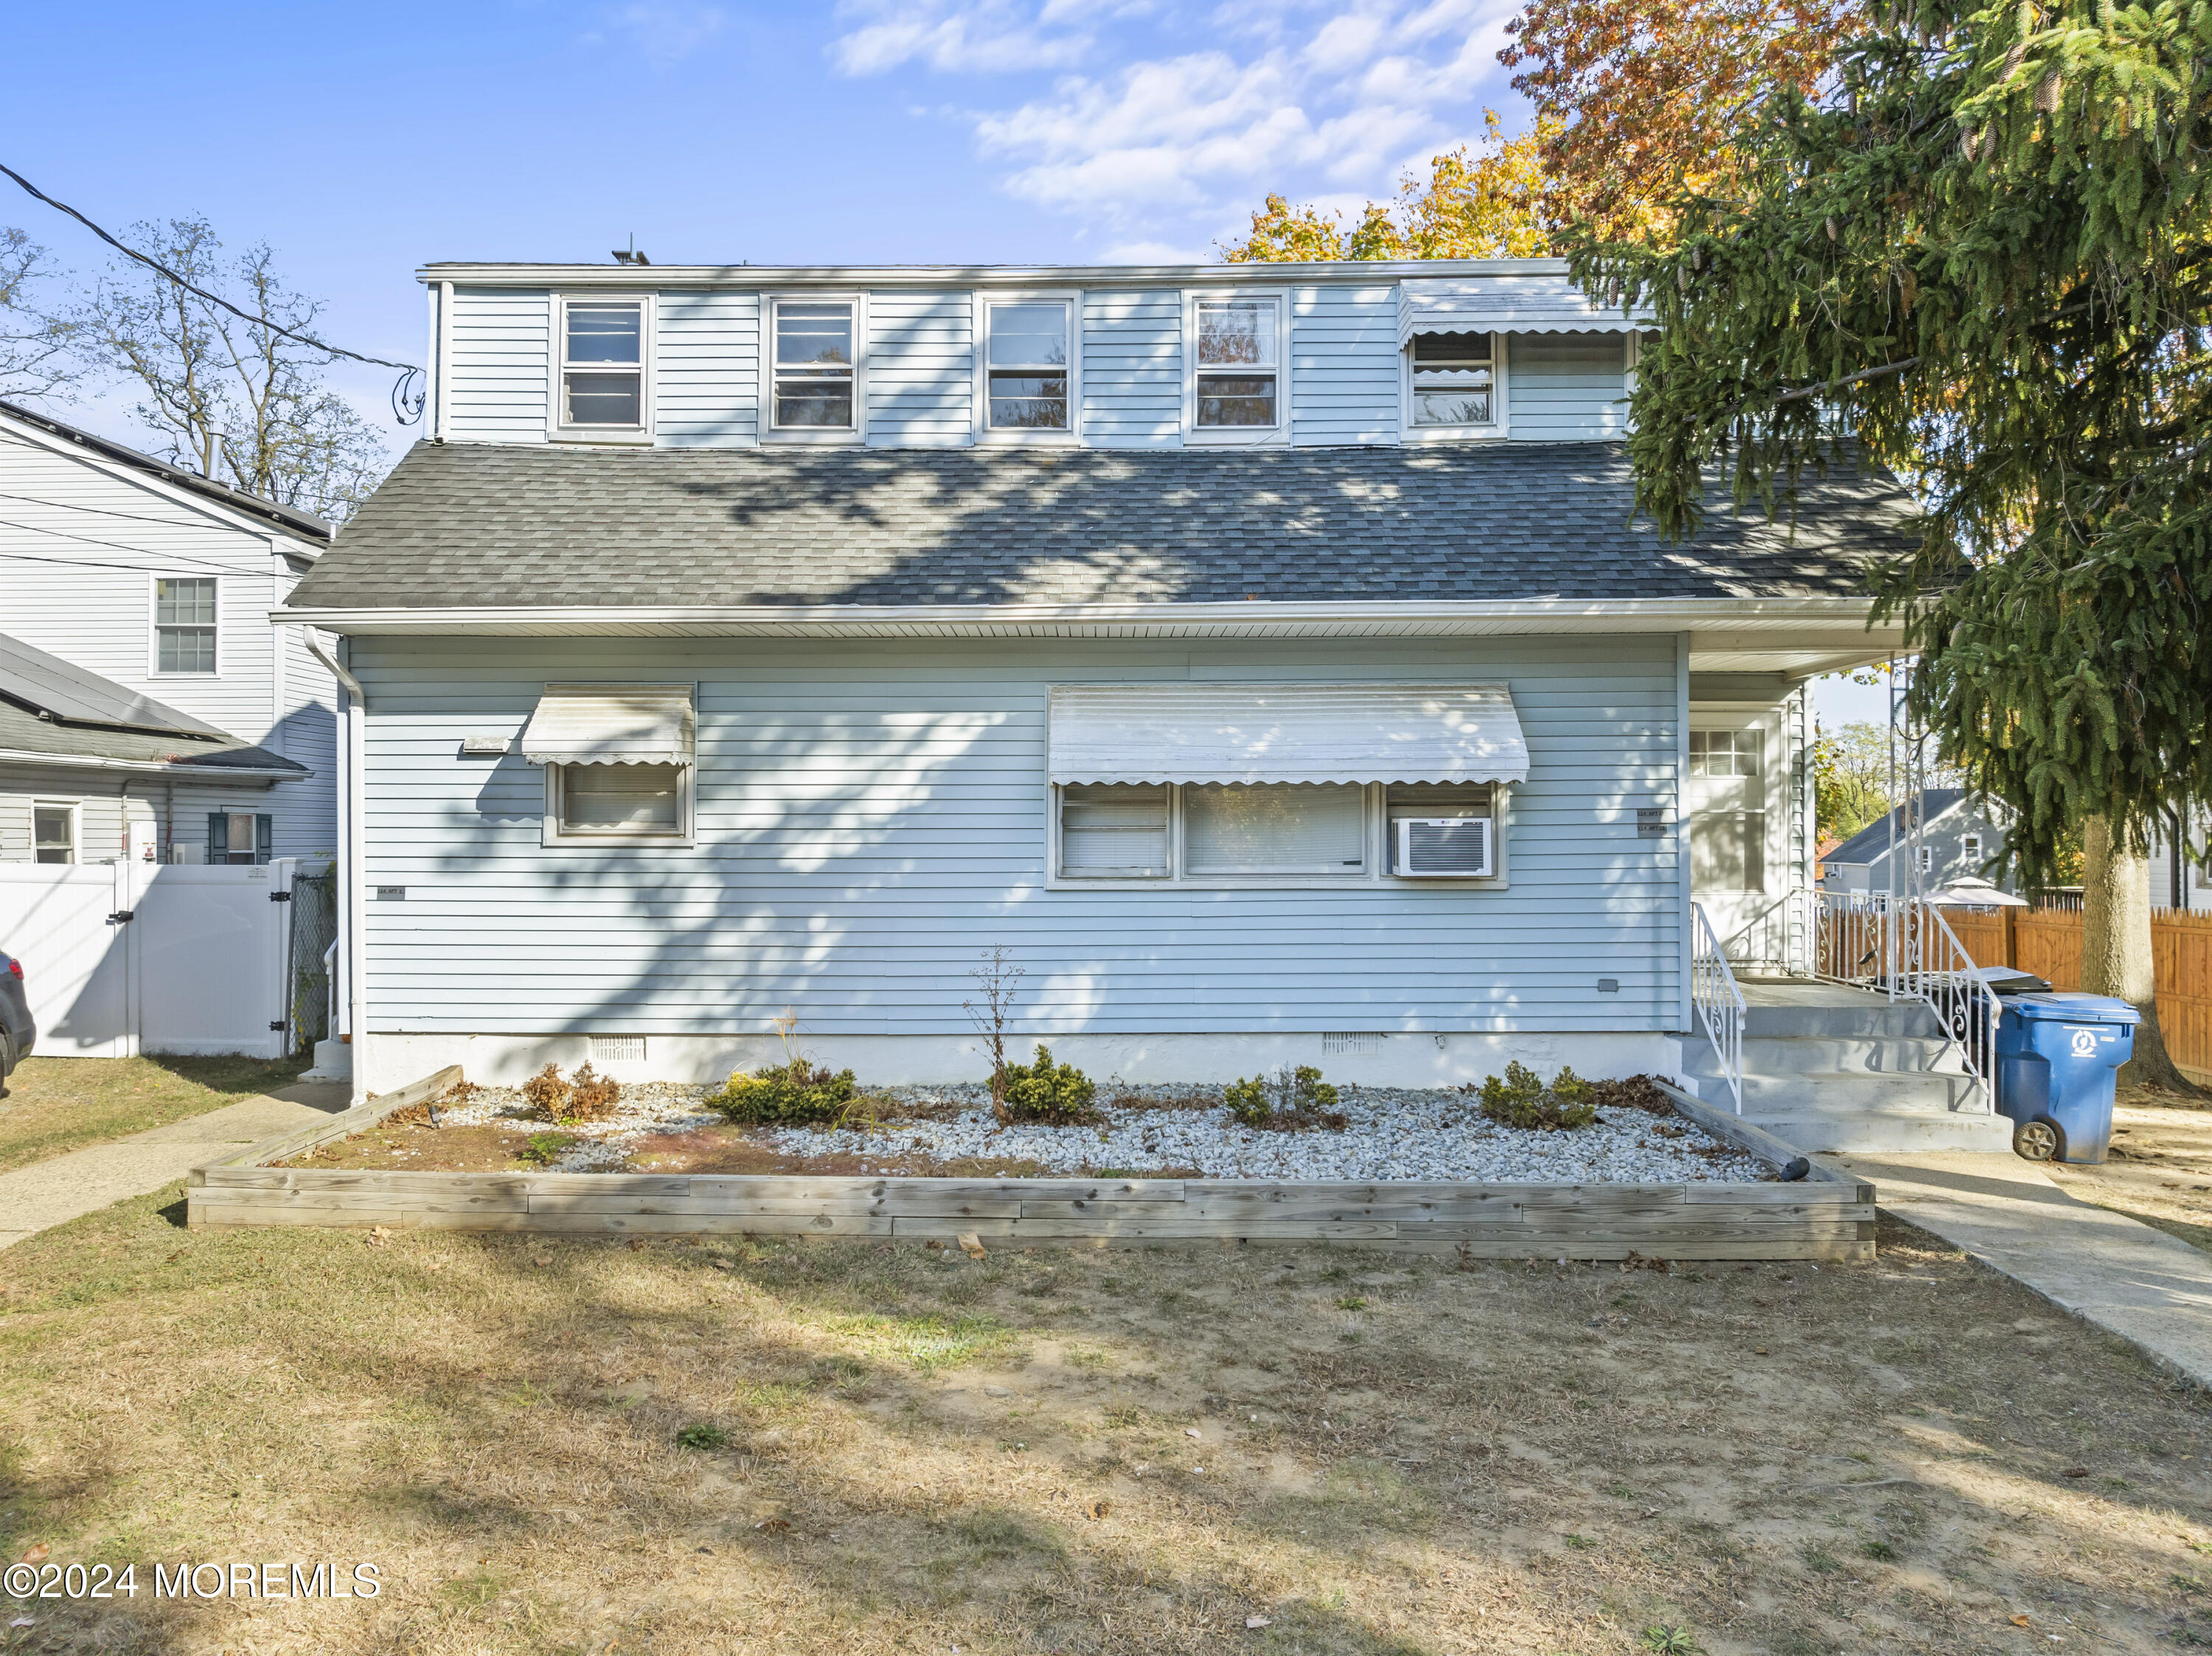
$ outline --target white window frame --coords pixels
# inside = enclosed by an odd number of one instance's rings
[[[562,823],[562,792],[567,763],[544,764],[544,804],[542,842],[545,846],[580,846],[690,848],[696,845],[696,757],[678,767],[678,811],[680,831],[675,834],[641,832],[604,833],[566,829]]]
[[[82,840],[83,816],[81,801],[33,798],[32,802],[29,852],[32,864],[36,864],[40,846],[38,836],[36,814],[40,811],[62,810],[67,814],[70,835],[70,865],[79,865],[84,861]]]
[[[1510,371],[1508,335],[1494,329],[1491,331],[1492,384],[1492,420],[1488,423],[1451,426],[1416,426],[1411,420],[1413,391],[1413,343],[1410,337],[1399,352],[1400,405],[1401,440],[1408,444],[1503,440],[1510,437]]]
[[[547,423],[548,441],[594,445],[645,446],[653,443],[655,430],[655,295],[650,293],[617,292],[599,294],[556,294],[551,297],[550,357],[551,367]],[[640,339],[641,425],[636,428],[567,424],[563,422],[565,376],[570,368],[567,358],[567,313],[571,306],[603,306],[633,303],[640,306]],[[621,371],[621,365],[576,365],[578,372]]]
[[[1185,291],[1182,319],[1182,423],[1184,444],[1192,446],[1259,446],[1289,444],[1292,425],[1292,349],[1290,306],[1285,288],[1200,288]],[[1272,427],[1200,427],[1197,422],[1197,381],[1201,372],[1223,372],[1222,365],[1200,365],[1198,360],[1198,311],[1200,304],[1225,300],[1258,300],[1273,302],[1276,311],[1276,423]]]
[[[974,434],[977,445],[1072,446],[1082,444],[1081,373],[1083,294],[1080,289],[983,289],[974,294],[972,329]],[[1066,306],[1068,318],[1068,426],[1063,430],[993,428],[989,422],[988,314],[993,305],[1056,303]]]
[[[1961,860],[1967,864],[1967,873],[1977,874],[1980,864],[1986,860],[1983,835],[1978,832],[1968,832],[1961,835],[1960,845]]]
[[[1372,891],[1381,889],[1504,889],[1509,887],[1510,804],[1512,785],[1489,783],[1494,869],[1492,876],[1443,879],[1399,876],[1389,869],[1388,784],[1363,784],[1363,839],[1366,864],[1360,872],[1339,875],[1191,875],[1187,872],[1184,796],[1185,784],[1169,784],[1169,871],[1163,876],[1091,877],[1062,874],[1060,833],[1062,786],[1053,784],[1046,791],[1044,833],[1048,890],[1074,892],[1222,889],[1300,889]]]
[[[216,682],[223,677],[228,654],[223,640],[224,577],[203,570],[182,573],[157,571],[149,575],[146,590],[149,607],[147,677],[185,683]],[[160,645],[161,634],[159,585],[163,580],[211,580],[215,586],[215,668],[210,672],[162,670],[160,666]]]
[[[760,365],[758,438],[763,443],[858,446],[866,442],[868,419],[867,363],[870,353],[867,293],[860,290],[811,291],[801,289],[763,294],[761,304],[759,360]],[[781,305],[845,303],[852,306],[854,353],[852,369],[854,424],[849,428],[782,427],[775,424],[776,318]]]

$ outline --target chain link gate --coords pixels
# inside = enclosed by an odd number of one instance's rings
[[[314,1042],[329,1038],[329,985],[325,957],[337,935],[337,877],[333,870],[317,874],[295,874],[292,886],[290,949],[291,975],[289,1011],[291,1051],[312,1051]]]

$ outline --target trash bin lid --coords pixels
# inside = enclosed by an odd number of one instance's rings
[[[2003,997],[2003,1007],[2026,1021],[2041,1020],[2133,1026],[2139,1022],[2141,1015],[2134,1006],[2118,998],[2069,992],[2052,992]]]

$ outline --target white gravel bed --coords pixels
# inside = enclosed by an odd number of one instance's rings
[[[1402,1180],[1501,1183],[1629,1183],[1747,1182],[1772,1180],[1772,1171],[1682,1120],[1627,1108],[1605,1109],[1596,1125],[1574,1131],[1544,1131],[1500,1127],[1482,1119],[1476,1099],[1455,1090],[1340,1087],[1338,1108],[1350,1121],[1344,1131],[1260,1131],[1237,1125],[1223,1107],[1104,1107],[1103,1127],[1000,1126],[989,1114],[988,1086],[970,1085],[878,1089],[896,1107],[958,1110],[950,1119],[886,1120],[871,1131],[760,1126],[749,1131],[753,1140],[788,1156],[856,1155],[866,1165],[906,1157],[1002,1159],[1069,1174],[1104,1169],[1196,1168],[1211,1178],[1338,1181]],[[526,1107],[519,1090],[485,1088],[440,1117],[454,1125],[489,1122],[520,1136],[555,1131],[578,1139],[552,1170],[591,1171],[617,1165],[640,1136],[721,1124],[702,1101],[710,1089],[671,1083],[625,1086],[616,1115],[604,1121],[557,1125],[517,1114]],[[1100,1096],[1161,1101],[1214,1089],[1107,1083]]]

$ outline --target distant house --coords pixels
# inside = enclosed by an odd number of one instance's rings
[[[330,544],[331,527],[313,515],[246,494],[27,409],[0,403],[0,863],[250,862],[331,856],[337,841],[334,682],[298,628],[272,628],[267,618]]]
[[[2012,889],[2008,876],[1989,874],[1989,864],[2007,847],[2006,831],[1993,808],[1959,789],[1927,789],[1919,797],[1919,831],[1914,844],[1923,889],[1966,877],[1994,878],[2002,889]],[[1824,889],[1844,892],[1889,890],[1892,883],[1889,863],[1893,844],[1901,853],[1913,822],[1901,806],[1865,828],[1822,857],[1820,883]],[[1901,868],[1894,884],[1901,891],[1910,882]]]
[[[2173,821],[2153,826],[2148,861],[2149,901],[2153,907],[2203,911],[2212,910],[2212,876],[2208,876],[2206,859],[2212,855],[2212,813],[2199,806],[2178,824]]]

